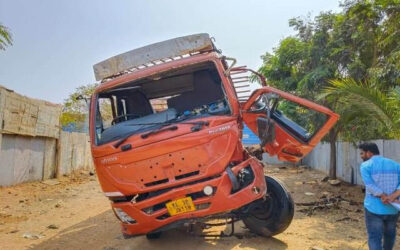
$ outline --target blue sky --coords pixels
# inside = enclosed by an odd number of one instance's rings
[[[272,0],[233,0],[229,1],[211,0],[169,0],[125,1],[87,0],[83,1],[73,0],[25,0],[0,0],[0,22],[11,29],[15,43],[5,51],[0,51],[0,84],[27,96],[46,100],[60,104],[75,88],[81,85],[95,82],[92,65],[114,55],[145,45],[179,36],[205,32],[216,38],[216,46],[221,49],[225,55],[237,58],[239,65],[246,65],[256,70],[261,64],[260,56],[277,45],[281,39],[294,33],[288,25],[288,20],[293,17],[306,16],[309,12],[313,17],[322,11],[339,11],[339,0],[282,0],[278,1]]]

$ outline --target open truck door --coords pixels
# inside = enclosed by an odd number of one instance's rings
[[[247,125],[260,139],[262,148],[272,156],[277,155],[278,159],[282,161],[297,162],[308,154],[319,142],[326,133],[332,128],[339,118],[339,116],[327,108],[312,102],[279,90],[272,87],[266,86],[254,91],[246,103],[242,107],[242,112],[243,120]]]

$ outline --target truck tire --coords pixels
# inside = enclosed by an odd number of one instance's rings
[[[247,214],[242,220],[249,230],[259,235],[266,237],[271,237],[284,231],[290,224],[293,218],[294,212],[294,203],[290,194],[284,184],[276,178],[266,176],[267,190],[267,196],[265,200],[263,199],[257,200],[251,203]]]

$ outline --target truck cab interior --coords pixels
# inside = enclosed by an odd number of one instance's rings
[[[138,133],[155,128],[163,123],[178,121],[184,116],[190,119],[202,116],[219,115],[228,115],[231,113],[218,72],[212,62],[206,62],[172,70],[120,85],[97,94],[96,128],[97,146],[120,138],[127,134]]]

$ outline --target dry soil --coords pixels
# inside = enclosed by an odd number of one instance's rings
[[[325,176],[318,172],[304,168],[266,166],[266,174],[280,178],[287,186],[297,204],[294,220],[288,229],[283,233],[272,238],[265,238],[254,235],[245,228],[241,222],[236,223],[236,232],[233,237],[206,239],[194,236],[185,227],[165,232],[160,239],[149,241],[143,236],[126,239],[121,236],[119,223],[110,209],[109,202],[103,195],[95,176],[91,176],[85,172],[79,173],[71,177],[64,177],[56,181],[28,183],[12,187],[0,188],[0,249],[102,249],[106,250],[121,249],[264,249],[367,249],[362,203],[363,195],[360,187],[342,183],[338,186],[333,186],[323,180]],[[221,227],[206,230],[216,231],[225,230],[228,234],[229,228]],[[400,245],[397,241],[395,249],[400,249]]]

